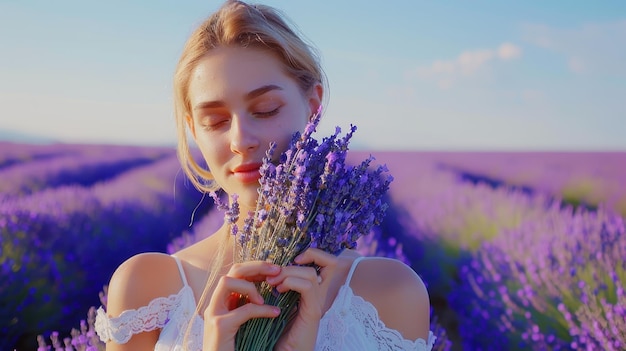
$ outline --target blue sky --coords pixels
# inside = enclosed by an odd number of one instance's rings
[[[359,127],[354,139],[354,147],[380,150],[626,150],[626,1],[373,1],[302,1],[272,0],[263,3],[281,8],[319,49],[330,84],[330,98],[320,133],[329,133],[336,124],[347,129],[351,122]],[[42,136],[65,142],[144,144],[172,144],[175,140],[171,93],[172,74],[184,41],[195,26],[222,3],[213,1],[63,1],[0,1],[0,130]]]

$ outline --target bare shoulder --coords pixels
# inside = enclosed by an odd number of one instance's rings
[[[406,339],[413,340],[420,338],[427,340],[430,328],[430,300],[425,284],[416,272],[404,263],[398,260],[386,258],[370,258],[361,261],[357,266],[350,284],[355,293],[371,303],[376,307],[380,318],[388,328],[398,330]]]
[[[114,317],[126,310],[135,309],[148,305],[151,301],[158,297],[165,297],[177,293],[183,286],[175,260],[170,255],[159,253],[143,253],[131,257],[120,265],[114,273],[109,283],[107,301],[107,314]]]

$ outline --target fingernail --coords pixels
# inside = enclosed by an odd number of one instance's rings
[[[277,265],[273,265],[271,266],[270,267],[270,271],[273,272],[277,273],[280,272],[281,268],[281,267]]]
[[[280,315],[280,311],[281,311],[279,307],[274,306],[272,309],[274,314],[278,315],[279,313]]]
[[[302,259],[301,255],[298,255],[298,256],[294,258],[294,262],[298,264],[300,263]]]

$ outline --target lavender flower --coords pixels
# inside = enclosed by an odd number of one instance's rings
[[[117,146],[102,146],[86,145],[69,149],[67,145],[50,147],[45,157],[40,157],[28,162],[17,163],[5,168],[0,168],[0,195],[8,197],[14,197],[27,195],[46,188],[57,187],[70,184],[88,186],[111,178],[132,168],[147,164],[169,156],[171,151],[164,148],[134,148],[131,152],[129,147]]]
[[[104,351],[106,348],[106,344],[100,340],[95,331],[95,322],[96,308],[92,306],[89,310],[87,320],[81,320],[79,329],[73,328],[69,336],[61,339],[59,332],[52,332],[50,335],[50,344],[49,346],[45,339],[41,334],[37,338],[38,346],[37,351],[59,350],[66,351]]]
[[[173,233],[179,233],[189,225],[191,211],[197,206],[203,211],[210,203],[198,206],[201,195],[196,189],[185,186],[183,177],[177,176],[180,165],[172,150],[166,159],[126,171],[117,177],[91,186],[65,185],[53,188],[49,187],[26,196],[16,197],[0,197],[0,312],[0,349],[36,349],[35,340],[26,335],[46,334],[47,330],[55,329],[62,333],[68,332],[93,303],[93,299],[118,265],[129,256],[142,251],[164,251]],[[66,147],[79,155],[83,146]],[[13,164],[6,171],[20,164]],[[127,245],[130,238],[134,245]]]
[[[603,209],[593,212],[560,208],[556,201],[554,206],[547,209],[544,219],[525,222],[518,228],[482,246],[477,255],[461,272],[463,284],[451,298],[458,310],[465,327],[461,329],[465,345],[470,348],[487,348],[484,338],[486,331],[475,329],[481,325],[493,328],[487,344],[495,349],[526,349],[531,346],[535,349],[588,349],[621,350],[626,342],[626,320],[624,291],[626,267],[626,232],[623,219]]]
[[[338,256],[345,248],[355,248],[358,239],[381,222],[387,206],[382,200],[392,179],[384,165],[373,171],[369,169],[374,158],[370,156],[356,167],[345,163],[350,139],[356,130],[354,125],[343,138],[338,137],[341,131],[338,127],[333,135],[323,138],[321,143],[312,137],[320,119],[320,111],[307,126],[302,134],[296,132],[288,148],[280,157],[280,163],[273,165],[276,144],[271,145],[263,161],[257,205],[256,210],[249,216],[241,229],[232,231],[238,236],[240,245],[237,261],[267,260],[283,266],[292,264],[295,257],[311,246]],[[236,338],[236,350],[272,349],[283,329],[290,321],[299,296],[296,292],[291,291],[278,295],[265,281],[257,285],[266,303],[281,307],[281,315],[275,319],[253,319],[241,326]],[[234,218],[239,213],[235,196],[226,214],[226,218]]]

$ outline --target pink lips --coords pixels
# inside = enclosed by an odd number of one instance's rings
[[[246,163],[248,164],[243,164],[236,167],[232,170],[233,175],[239,180],[244,183],[248,183],[257,182],[260,177],[260,172],[259,170],[262,164],[263,163]]]

